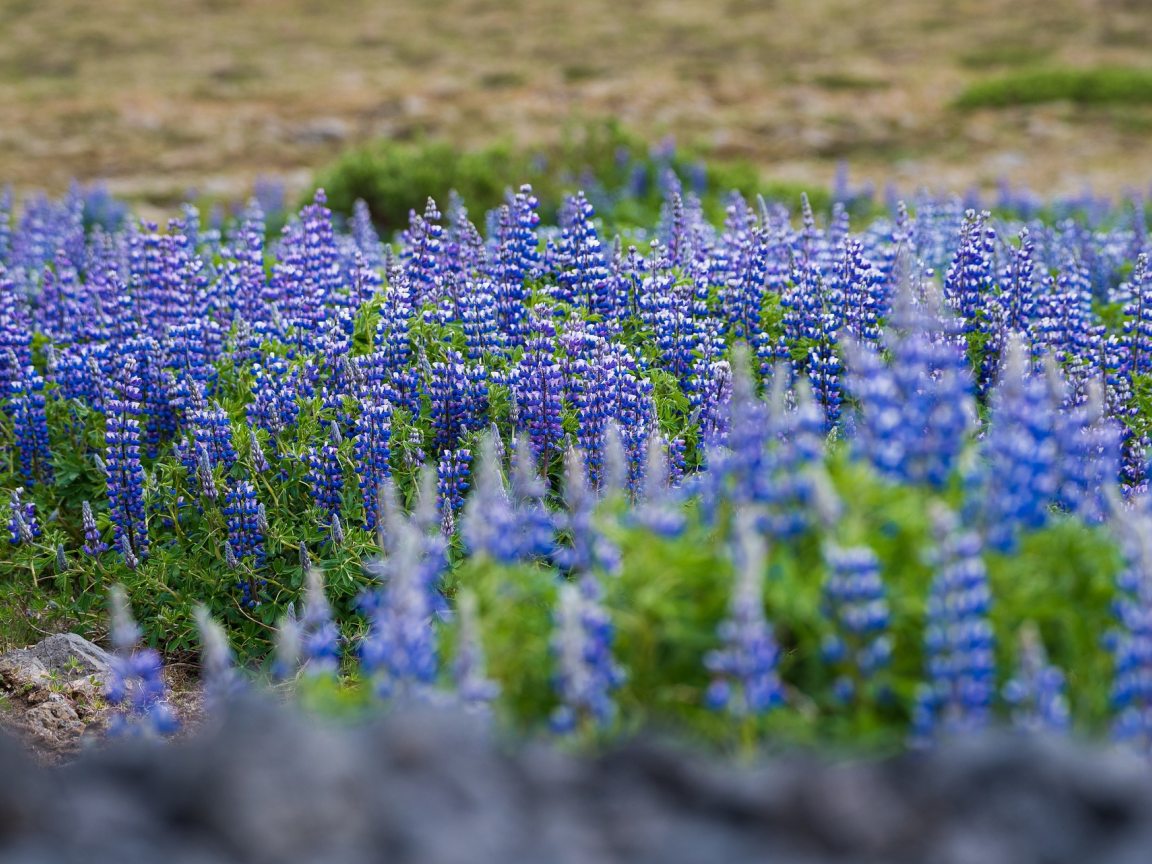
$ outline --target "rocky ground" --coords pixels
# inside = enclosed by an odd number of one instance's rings
[[[576,758],[543,745],[498,746],[487,740],[475,718],[435,713],[398,713],[366,728],[331,728],[265,702],[244,702],[188,740],[167,746],[138,742],[111,746],[56,769],[34,769],[16,744],[0,739],[0,864],[52,862],[203,864],[233,862],[264,864],[387,862],[394,864],[661,864],[879,862],[887,864],[1135,864],[1147,861],[1152,844],[1152,781],[1145,763],[1116,754],[1090,752],[1066,742],[1007,737],[968,741],[933,752],[883,761],[834,765],[803,756],[740,768],[695,757],[667,744],[637,742],[597,758]]]
[[[1146,0],[726,0],[344,0],[336,6],[322,0],[108,0],[96,4],[80,0],[0,0],[0,180],[59,191],[71,177],[108,179],[114,191],[165,208],[190,188],[223,199],[246,195],[258,174],[278,174],[299,190],[313,170],[346,146],[378,137],[443,136],[463,146],[503,139],[525,144],[556,139],[567,121],[610,115],[654,141],[666,133],[711,147],[718,156],[749,156],[776,177],[827,184],[840,157],[850,159],[858,175],[910,189],[921,184],[958,189],[1008,176],[1048,192],[1147,186],[1152,158],[1152,107],[1090,108],[1063,104],[963,113],[948,106],[966,83],[1027,66],[1146,65],[1152,20]]]
[[[51,636],[28,648],[9,651],[0,656],[0,728],[19,740],[36,761],[47,765],[69,760],[87,747],[95,746],[101,739],[113,708],[104,699],[102,695],[110,670],[110,654],[74,633]],[[171,700],[186,729],[194,729],[200,722],[202,707],[196,682],[176,669],[167,669],[166,674],[172,693]]]

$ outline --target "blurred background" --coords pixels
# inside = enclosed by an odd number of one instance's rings
[[[0,0],[0,182],[59,193],[71,178],[106,181],[111,192],[146,206],[167,207],[190,191],[224,200],[249,194],[260,175],[280,177],[292,198],[340,154],[377,142],[443,142],[468,150],[498,145],[518,151],[555,147],[584,123],[613,117],[634,140],[657,146],[668,138],[711,161],[741,163],[782,182],[831,186],[838,162],[846,159],[854,178],[896,183],[900,190],[991,188],[1004,177],[1046,195],[1147,189],[1152,171],[1152,0],[417,0]]]

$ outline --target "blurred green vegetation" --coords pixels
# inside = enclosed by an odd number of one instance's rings
[[[1021,70],[972,84],[953,103],[960,108],[1001,107],[1059,101],[1067,101],[1087,105],[1152,103],[1152,69],[1116,67],[1102,67],[1089,69],[1056,68]]]
[[[758,193],[767,200],[784,202],[794,212],[798,211],[801,193],[807,192],[814,210],[829,211],[833,201],[828,188],[763,178],[759,169],[749,161],[713,159],[705,149],[675,148],[667,143],[653,146],[627,131],[615,120],[600,120],[568,128],[557,147],[522,150],[503,143],[476,150],[462,150],[440,140],[401,142],[384,139],[346,152],[315,175],[315,185],[325,189],[331,209],[349,215],[356,198],[365,200],[378,227],[387,235],[407,227],[411,209],[421,213],[430,194],[443,210],[452,189],[462,197],[474,222],[503,202],[510,182],[530,183],[539,201],[542,221],[554,224],[564,196],[583,189],[607,226],[622,229],[651,226],[660,215],[666,171],[674,171],[687,191],[697,195],[710,222],[722,221],[727,194],[736,189],[752,200]]]

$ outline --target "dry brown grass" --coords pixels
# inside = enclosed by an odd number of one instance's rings
[[[1005,173],[1046,191],[1077,189],[1087,182],[1108,191],[1152,180],[1152,110],[1048,106],[960,115],[946,106],[968,81],[1022,63],[1144,64],[1152,37],[1152,4],[1144,0],[579,0],[15,0],[0,0],[0,175],[21,187],[61,188],[71,176],[109,179],[119,192],[159,202],[192,186],[210,194],[239,195],[259,173],[285,173],[296,186],[344,145],[378,136],[442,135],[465,146],[500,138],[526,143],[555,137],[564,120],[611,114],[653,139],[668,132],[727,154],[752,157],[777,176],[826,183],[838,158],[849,157],[857,173],[906,186],[989,184]]]

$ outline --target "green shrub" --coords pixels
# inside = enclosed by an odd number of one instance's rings
[[[349,215],[357,198],[365,200],[378,227],[388,236],[408,226],[410,210],[422,211],[429,194],[444,208],[450,189],[462,196],[474,222],[479,223],[485,212],[501,204],[510,182],[532,183],[544,222],[554,222],[564,196],[585,188],[610,236],[618,230],[651,226],[658,219],[663,199],[656,178],[670,167],[690,189],[691,179],[703,169],[704,188],[697,190],[707,218],[717,224],[723,219],[726,195],[736,189],[751,201],[758,193],[768,200],[784,202],[793,212],[799,210],[801,193],[806,191],[816,212],[829,212],[833,202],[827,190],[787,181],[763,181],[759,168],[745,160],[707,160],[704,152],[683,149],[669,156],[654,156],[647,143],[623,130],[614,120],[586,124],[567,131],[559,145],[536,149],[517,149],[503,143],[476,150],[461,150],[443,141],[402,142],[383,140],[350,150],[317,174],[316,185],[325,189],[331,209]],[[641,172],[644,182],[633,185],[635,173]]]
[[[1059,101],[1069,101],[1086,105],[1152,103],[1152,70],[1114,67],[1103,67],[1094,69],[1040,69],[1015,72],[978,82],[968,87],[955,102],[957,107],[968,109],[982,107],[1001,107]]]

